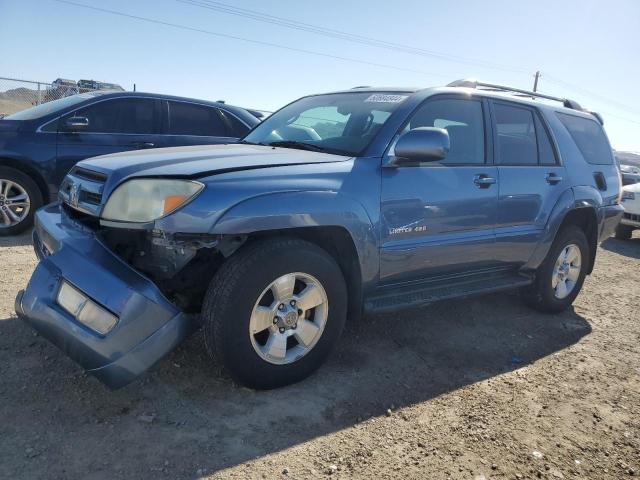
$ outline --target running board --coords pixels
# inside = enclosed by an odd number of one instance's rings
[[[377,312],[426,305],[441,300],[471,296],[518,288],[529,285],[533,282],[533,278],[519,273],[512,272],[502,273],[485,273],[481,275],[474,275],[464,280],[458,279],[446,281],[441,280],[425,282],[418,284],[390,287],[381,292],[366,299],[364,307],[366,312]]]

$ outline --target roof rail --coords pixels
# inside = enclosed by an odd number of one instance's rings
[[[483,86],[485,90],[489,90],[516,93],[516,95],[534,98],[542,98],[555,101],[562,103],[564,107],[575,110],[584,111],[584,109],[576,102],[572,100],[553,96],[536,92],[490,83],[482,82],[472,79],[461,79],[448,84],[447,87],[457,87],[472,88],[476,89]]]

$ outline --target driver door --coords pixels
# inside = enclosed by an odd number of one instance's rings
[[[397,166],[382,169],[381,202],[381,239],[380,276],[382,284],[395,284],[437,277],[457,276],[494,266],[495,240],[494,228],[497,216],[498,194],[498,169],[493,165],[486,104],[482,99],[446,95],[429,99],[416,110],[402,132],[419,127],[435,127],[447,129],[452,147],[444,160],[411,166]]]
[[[160,121],[159,101],[152,98],[130,97],[121,97],[103,100],[77,110],[62,117],[58,124],[55,182],[59,185],[67,173],[78,161],[91,157],[113,153],[161,146],[162,137],[159,133]],[[89,124],[81,130],[72,130],[65,128],[65,121],[72,116],[87,118]]]

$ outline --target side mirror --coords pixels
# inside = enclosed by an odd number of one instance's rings
[[[77,116],[73,116],[66,119],[64,125],[67,130],[72,131],[77,131],[86,129],[89,125],[89,120],[87,117]]]
[[[394,155],[388,165],[393,166],[416,164],[440,160],[446,157],[450,149],[450,141],[448,132],[444,129],[431,127],[420,127],[411,130],[401,136],[396,143]]]

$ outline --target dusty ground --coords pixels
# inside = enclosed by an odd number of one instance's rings
[[[543,478],[618,479],[640,474],[640,237],[626,242],[609,239],[599,251],[595,272],[588,280],[572,311],[556,316],[543,316],[524,307],[515,295],[499,295],[439,304],[423,309],[369,319],[348,327],[337,353],[315,376],[297,385],[271,392],[256,392],[237,387],[208,361],[201,336],[196,335],[143,379],[111,393],[13,315],[14,294],[26,284],[35,262],[27,236],[0,243],[0,478],[166,479],[223,478],[407,478],[438,479]]]

